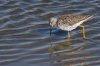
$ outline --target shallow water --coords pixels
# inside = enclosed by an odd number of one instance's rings
[[[100,7],[100,1],[98,0],[0,0],[0,66],[100,66],[100,29],[100,11],[99,13]],[[85,40],[82,39],[82,35],[81,28],[78,28],[72,31],[71,34],[71,41],[69,44],[67,41],[67,36],[66,31],[62,31],[54,28],[50,37],[49,27],[50,29],[50,27],[48,23],[49,18],[55,16],[53,17],[59,16],[65,14],[86,14],[90,15],[94,14],[97,13],[95,16],[86,22],[84,24],[86,29],[87,39]]]

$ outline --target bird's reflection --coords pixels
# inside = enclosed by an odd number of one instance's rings
[[[74,45],[73,41],[74,42],[77,40],[73,40],[70,42],[67,41],[55,44],[52,44],[49,49],[49,51],[51,54],[53,58],[53,60],[52,61],[55,66],[57,65],[60,66],[57,64],[66,64],[68,66],[73,66],[74,63],[77,62],[75,63],[80,62],[80,65],[85,65],[84,59],[85,60],[87,60],[90,55],[89,52],[84,51],[85,48],[87,44],[87,40],[82,40],[81,43],[83,45],[77,46],[72,46]],[[78,60],[78,58],[79,58],[81,57],[83,58]],[[79,61],[82,60],[81,62]]]

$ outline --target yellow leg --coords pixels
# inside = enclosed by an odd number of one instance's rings
[[[70,32],[68,30],[68,41],[70,41]]]
[[[86,26],[81,26],[82,28],[83,38],[86,39],[85,27]]]

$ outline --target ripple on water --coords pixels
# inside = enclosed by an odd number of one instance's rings
[[[98,13],[92,18],[86,22],[84,23],[87,36],[87,39],[85,40],[82,39],[82,35],[81,28],[78,28],[72,31],[71,34],[71,42],[67,42],[67,36],[66,31],[62,31],[58,29],[52,28],[52,34],[50,37],[50,28],[49,23],[48,21],[50,17],[56,17],[65,14],[86,14],[90,15],[96,13],[99,9],[99,0],[55,0],[8,0],[3,0],[1,1],[0,2],[0,65],[3,66],[3,65],[10,66],[16,66],[20,65],[25,66],[64,66],[93,66],[100,65],[100,55],[99,51],[100,31],[99,32],[100,26],[99,28],[100,20],[100,14]]]

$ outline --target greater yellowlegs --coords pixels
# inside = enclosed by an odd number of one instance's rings
[[[82,25],[81,24],[86,21],[92,17],[92,15],[76,15],[67,14],[63,15],[57,18],[54,17],[50,18],[50,24],[53,28],[54,27],[58,28],[62,30],[68,31],[68,41],[70,41],[70,31],[74,30],[75,29],[79,26],[82,27],[83,38],[85,39],[86,38],[85,29],[84,31],[84,26]]]

